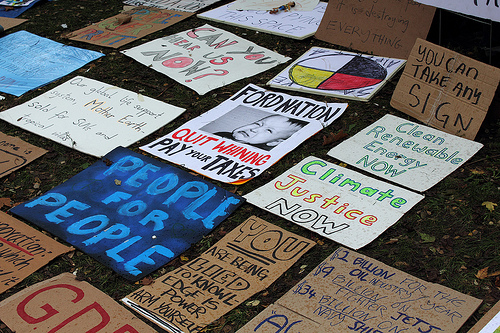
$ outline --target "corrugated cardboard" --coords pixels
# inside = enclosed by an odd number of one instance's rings
[[[500,302],[497,302],[467,333],[498,333],[500,329]]]
[[[0,132],[0,177],[7,175],[16,170],[31,162],[37,158],[45,154],[48,151],[30,144],[16,137],[9,136]]]
[[[418,38],[411,53],[404,71],[391,99],[391,106],[420,120],[426,124],[452,134],[473,140],[480,128],[495,94],[500,78],[500,69],[480,62],[455,52]]]

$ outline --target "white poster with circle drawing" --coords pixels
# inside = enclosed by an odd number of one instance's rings
[[[461,1],[453,0],[414,0],[417,2],[432,6],[449,10],[461,13],[483,18],[492,20],[500,23],[500,4],[498,0],[459,0]]]
[[[347,103],[330,103],[320,102],[310,99],[272,92],[250,84],[216,107],[186,123],[172,132],[140,148],[152,154],[169,161],[178,164],[216,180],[228,183],[241,184],[257,176],[305,140],[330,124],[342,114],[347,107]]]

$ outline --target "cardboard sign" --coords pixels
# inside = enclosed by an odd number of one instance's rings
[[[126,55],[147,66],[170,77],[174,80],[194,90],[200,95],[233,82],[262,72],[290,59],[250,42],[224,30],[205,25],[204,26],[192,29],[172,35],[157,39],[128,50],[121,51]]]
[[[397,71],[405,64],[406,60],[391,58],[379,57],[371,55],[359,54],[344,51],[315,47],[313,47],[266,84],[272,87],[321,95],[357,100],[367,101],[376,94]]]
[[[370,0],[366,1],[350,0],[334,0],[328,2],[327,10],[315,36],[317,38],[330,43],[344,46],[364,52],[382,56],[406,59],[417,38],[426,38],[434,16],[435,8],[417,3],[411,0]]]
[[[0,132],[0,177],[5,176],[31,162],[37,158],[45,154],[47,151],[25,142],[19,138],[10,136]]]
[[[152,333],[157,332],[121,306],[108,296],[86,282],[76,280],[76,276],[69,273],[64,273],[55,277],[29,287],[8,298],[0,303],[0,319],[12,330],[18,332],[35,332],[39,333],[62,332],[131,332]]]
[[[5,213],[0,211],[0,293],[1,293],[12,287],[59,255],[71,251],[72,249],[61,244],[49,237]]]
[[[288,3],[282,0],[236,0],[230,7],[231,10],[265,10],[267,11],[278,8]],[[310,11],[314,9],[318,4],[318,0],[299,0],[297,1],[293,1],[294,5],[289,11]]]
[[[114,16],[74,32],[68,36],[72,40],[80,41],[103,46],[117,48],[154,32],[165,28],[183,20],[189,16],[194,15],[184,12],[164,10],[151,7],[138,7]]]
[[[227,183],[241,184],[257,176],[305,140],[316,133],[339,117],[348,105],[344,103],[326,103],[304,98],[271,92],[254,85],[248,85],[229,99],[198,117],[191,120],[172,132],[140,148],[152,154],[177,164],[182,165],[208,177]]]
[[[295,11],[285,12],[280,12],[276,14],[271,14],[267,11],[250,10],[245,12],[229,9],[231,3],[197,15],[200,18],[237,26],[268,33],[300,40],[314,35],[320,23],[326,9],[327,3],[323,2],[319,2],[313,10],[304,12]]]
[[[303,238],[256,217],[251,217],[229,233],[199,257],[155,280],[153,284],[145,286],[130,294],[122,300],[125,304],[152,321],[171,332],[198,332],[213,321],[239,305],[252,295],[267,288],[304,254],[315,245],[313,241]]]
[[[213,185],[186,172],[153,159],[120,147],[107,154],[104,158],[65,182],[37,198],[12,208],[11,212],[23,217],[73,245],[130,280],[137,280],[172,260],[209,232],[221,222],[245,200],[240,197]]]
[[[0,91],[14,95],[19,96],[28,91],[39,87],[66,75],[92,61],[105,55],[104,54],[61,44],[25,31],[19,31],[0,38],[0,58],[2,61],[0,64]]]
[[[415,1],[428,5],[440,8],[447,9],[452,11],[475,16],[495,21],[500,23],[500,5],[498,1],[482,0],[465,0],[461,1],[451,0],[415,0]]]
[[[424,191],[430,188],[463,164],[484,146],[482,144],[452,135],[388,114],[382,118],[332,149],[327,154],[331,156],[377,176],[418,191]]]
[[[21,24],[29,20],[25,19],[21,19],[11,18],[0,17],[0,26],[4,29],[2,30],[7,30],[13,27]]]
[[[368,332],[372,333],[393,332],[417,333],[456,332],[472,314],[482,301],[444,286],[426,282],[371,258],[341,247],[276,302],[273,306],[269,307],[237,332],[239,333],[304,332]]]
[[[156,7],[156,8],[172,10],[187,12],[195,12],[210,5],[215,3],[220,0],[126,0],[122,3],[135,6],[141,6]]]
[[[497,302],[467,333],[498,333],[500,330],[500,302]]]
[[[308,157],[284,173],[265,185],[249,193],[245,197],[250,203],[330,239],[354,249],[358,249],[368,244],[393,224],[424,197],[390,184],[371,178],[350,170],[314,157]]]
[[[473,140],[478,132],[493,99],[500,79],[500,69],[480,62],[418,38],[413,48],[402,76],[398,83],[391,100],[391,106],[420,120],[426,124],[452,134]]]
[[[0,118],[14,125],[82,152],[95,156],[100,157],[119,146],[128,146],[155,131],[177,117],[185,110],[136,93],[94,80],[78,76],[51,90],[29,101],[0,113]]]

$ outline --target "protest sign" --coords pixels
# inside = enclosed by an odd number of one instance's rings
[[[391,98],[391,106],[431,126],[446,132],[473,140],[479,130],[494,97],[500,78],[500,69],[480,62],[421,39],[417,39],[409,57],[407,65]]]
[[[276,302],[238,331],[238,333],[258,332],[262,333],[283,331],[284,332],[352,332],[380,333],[384,332],[431,333],[442,332],[451,333],[456,332],[472,314],[482,301],[444,286],[424,281],[371,258],[341,247],[325,260]]]
[[[372,174],[418,191],[424,191],[433,186],[464,163],[476,153],[484,145],[479,143],[448,134],[420,124],[387,114],[382,118],[332,149],[327,154]]]
[[[14,125],[82,152],[95,156],[100,157],[119,146],[127,146],[155,131],[177,117],[185,110],[136,93],[94,80],[78,76],[43,94],[31,100],[0,113],[0,118]]]
[[[237,0],[229,6],[231,10],[268,10],[278,9],[281,11],[280,7],[282,7],[287,4],[286,0],[285,1],[281,0]],[[293,7],[284,10],[297,11],[312,11],[317,5],[319,1],[317,0],[300,0],[296,1],[291,1],[287,3],[289,4],[293,3]]]
[[[104,56],[104,54],[61,44],[25,31],[19,31],[0,38],[0,77],[0,91],[17,96],[55,80],[83,66],[89,62]]]
[[[0,5],[0,17],[3,17],[14,18],[18,16],[34,5],[41,0],[32,0],[28,5],[22,6],[13,6],[9,5],[5,6]]]
[[[314,157],[308,157],[297,164],[270,182],[244,196],[248,202],[332,240],[354,249],[358,249],[368,244],[398,220],[417,203],[422,200],[423,196],[387,183],[372,178]]]
[[[143,287],[127,296],[122,300],[125,304],[150,320],[171,332],[198,332],[213,321],[240,304],[254,294],[268,287],[287,270],[304,254],[315,245],[314,241],[296,235],[256,217],[250,217],[200,256],[184,265],[156,279],[154,283]]]
[[[140,148],[152,154],[222,182],[240,184],[257,176],[305,140],[316,133],[339,117],[348,106],[344,103],[328,103],[272,92],[250,84],[216,107],[193,119],[172,132]]]
[[[15,332],[35,332],[40,333],[63,332],[79,332],[152,333],[156,331],[118,304],[112,298],[86,282],[77,280],[75,275],[68,273],[64,273],[57,276],[31,286],[0,302],[0,319]]]
[[[12,287],[59,255],[71,251],[72,249],[61,244],[49,237],[5,213],[0,211],[0,293],[1,293]]]
[[[11,6],[15,7],[20,6],[27,6],[31,4],[37,0],[1,0],[0,2],[0,6]]]
[[[314,35],[320,23],[326,9],[327,3],[323,2],[319,2],[313,10],[304,12],[295,11],[285,12],[280,12],[276,14],[272,14],[268,11],[258,10],[241,11],[229,9],[231,3],[197,15],[200,18],[242,27],[272,34],[301,40]]]
[[[45,154],[48,151],[25,142],[19,138],[10,136],[0,132],[0,177],[5,176],[31,162],[37,158]]]
[[[154,32],[166,28],[194,14],[177,11],[162,10],[152,7],[137,7],[114,16],[71,33],[68,37],[72,40],[80,41],[103,46],[117,48]]]
[[[156,8],[172,10],[187,12],[195,12],[212,4],[220,0],[126,0],[122,3],[135,6],[141,6],[156,7]]]
[[[467,333],[496,333],[500,332],[500,302],[497,302]]]
[[[366,1],[350,0],[334,0],[329,2],[326,12],[315,36],[317,38],[330,43],[347,47],[364,52],[382,56],[407,59],[417,37],[426,38],[434,16],[435,8],[418,3],[411,0],[404,1],[398,0],[370,0]]]
[[[199,94],[202,95],[213,89],[221,87],[233,82],[262,72],[290,59],[255,44],[223,30],[209,25],[191,29],[172,35],[157,39],[128,50],[121,51],[126,55],[147,66],[170,77],[174,80],[194,90]]]
[[[420,3],[457,12],[474,16],[492,20],[493,21],[500,22],[500,5],[498,1],[482,0],[465,0],[461,1],[451,0],[414,0]]]
[[[14,18],[0,17],[0,29],[1,27],[4,31],[9,29],[13,27],[28,21],[27,19],[18,19]],[[1,34],[1,29],[0,32]]]
[[[12,208],[11,212],[28,220],[73,245],[130,280],[137,280],[165,264],[180,254],[213,229],[243,202],[242,198],[186,172],[124,148],[119,147],[94,164],[70,179],[39,197]]]
[[[317,47],[313,47],[267,83],[271,87],[348,99],[367,101],[376,94],[397,71],[405,64],[405,60],[392,58],[388,58]]]

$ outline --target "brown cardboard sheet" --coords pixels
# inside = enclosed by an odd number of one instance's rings
[[[48,151],[30,144],[16,137],[9,136],[0,132],[0,177],[5,176],[31,162],[37,158],[45,154]]]

